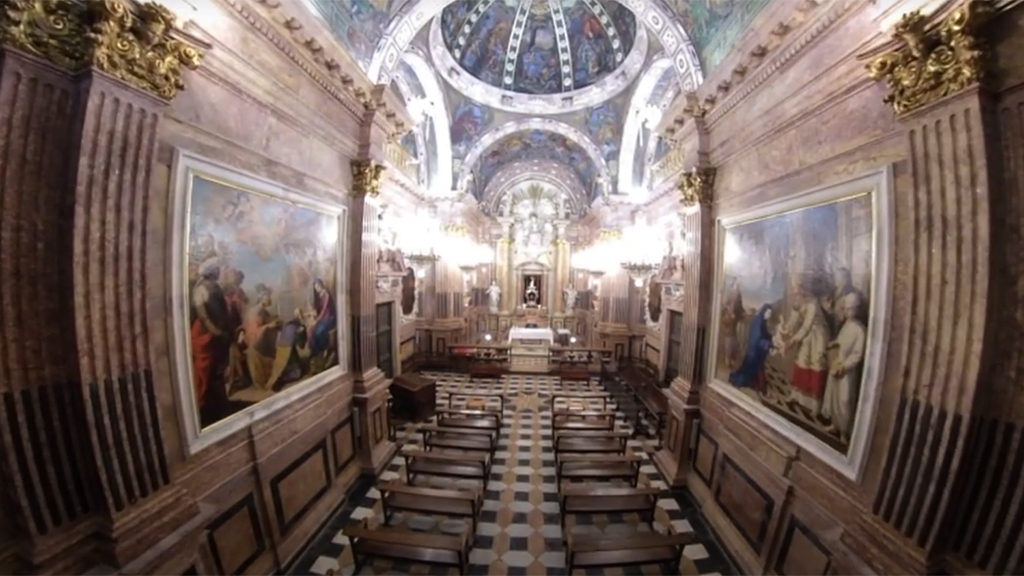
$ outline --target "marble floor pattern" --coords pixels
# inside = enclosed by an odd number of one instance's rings
[[[551,426],[551,395],[605,389],[595,377],[590,383],[576,382],[559,383],[558,377],[538,375],[510,375],[497,380],[469,382],[467,375],[427,372],[422,375],[437,381],[437,405],[461,407],[473,393],[501,394],[504,400],[503,423],[470,559],[469,574],[512,575],[565,574],[563,537],[560,522]],[[643,456],[639,485],[666,489],[658,501],[654,530],[695,533],[695,542],[685,548],[680,570],[684,575],[736,573],[687,496],[670,492],[649,456],[655,442],[641,437],[629,442],[630,451]],[[355,563],[342,528],[368,517],[371,524],[382,522],[380,494],[369,480],[359,481],[348,498],[287,574],[351,575]],[[651,530],[636,514],[576,515],[567,520],[566,529],[575,534],[625,534]],[[407,530],[459,534],[468,524],[460,519],[395,512],[390,523]],[[368,562],[360,574],[458,574],[458,569],[384,560]],[[415,425],[399,426],[396,441],[401,449],[378,480],[405,479],[403,449],[415,448],[421,441]],[[608,386],[619,414],[618,428],[629,429],[632,424],[630,399],[615,382]],[[659,565],[584,571],[587,575],[662,574]],[[417,486],[479,487],[480,481],[425,477],[417,478]],[[496,409],[501,401],[493,397],[487,401]]]

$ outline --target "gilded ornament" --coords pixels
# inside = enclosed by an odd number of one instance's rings
[[[984,1],[968,0],[936,25],[930,26],[926,18],[918,11],[904,15],[894,28],[892,37],[900,46],[893,51],[874,58],[867,66],[871,78],[877,81],[885,79],[890,91],[883,101],[892,106],[897,115],[904,114],[967,88],[982,81],[985,74],[984,60],[987,48],[979,36],[979,29],[991,14],[991,7]]]
[[[715,177],[715,168],[700,168],[694,167],[690,172],[684,173],[678,185],[678,189],[681,195],[681,203],[687,206],[691,206],[699,204],[706,205],[711,204],[713,197],[713,189]]]
[[[370,160],[353,160],[350,165],[352,171],[353,181],[353,192],[357,195],[366,195],[375,197],[379,195],[381,188],[381,180],[385,167]]]
[[[16,49],[42,57],[72,72],[93,68],[167,100],[172,99],[184,86],[182,78],[183,68],[196,69],[202,57],[196,48],[173,37],[175,17],[171,11],[156,2],[141,4],[135,10],[125,0],[9,0],[0,7],[0,42]]]

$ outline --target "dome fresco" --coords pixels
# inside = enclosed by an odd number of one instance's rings
[[[554,94],[574,91],[591,85],[608,76],[620,66],[632,48],[636,34],[636,19],[629,9],[612,0],[458,0],[443,10],[441,17],[441,31],[446,47],[462,68],[477,79],[501,89],[526,94]]]
[[[571,168],[579,179],[581,185],[588,191],[593,191],[598,171],[587,152],[575,142],[560,134],[542,130],[528,130],[511,134],[491,146],[480,159],[477,172],[480,183],[479,191],[484,191],[488,183],[502,167],[513,162],[527,160],[544,159],[559,162]]]

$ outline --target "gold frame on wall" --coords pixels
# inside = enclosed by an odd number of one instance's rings
[[[170,267],[172,310],[172,329],[174,356],[171,365],[183,437],[188,453],[193,454],[284,407],[288,404],[321,389],[347,372],[349,339],[347,316],[346,266],[347,208],[340,205],[333,205],[270,181],[185,151],[177,150],[172,167],[173,181],[173,205],[171,222]],[[188,276],[191,208],[194,178],[200,178],[219,185],[317,212],[337,220],[337,238],[333,264],[335,288],[333,294],[337,317],[337,353],[338,364],[298,382],[294,385],[205,427],[201,425],[195,394],[189,327],[190,307],[190,288]]]
[[[891,167],[883,168],[841,183],[807,191],[717,219],[715,231],[714,289],[710,341],[704,361],[711,387],[734,401],[759,419],[852,480],[858,481],[862,473],[873,429],[884,365],[892,278],[893,204]],[[871,275],[868,300],[870,304],[867,327],[867,344],[864,355],[862,376],[852,432],[845,455],[815,436],[718,377],[719,344],[722,314],[722,295],[725,278],[724,254],[727,231],[732,228],[816,207],[854,199],[870,194],[872,219],[871,246]]]

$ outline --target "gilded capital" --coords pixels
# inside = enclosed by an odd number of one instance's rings
[[[367,195],[374,197],[379,195],[381,188],[381,180],[385,167],[370,160],[359,159],[351,161],[351,166],[353,181],[353,194],[358,196]]]
[[[700,204],[705,205],[711,204],[713,197],[713,190],[715,178],[715,169],[710,167],[694,168],[689,172],[684,172],[677,186],[681,196],[681,203],[687,206]]]
[[[938,21],[931,23],[919,10],[903,16],[894,28],[892,36],[897,48],[872,59],[867,65],[870,77],[877,81],[885,80],[890,91],[883,101],[892,106],[897,115],[905,114],[976,84],[984,80],[987,48],[980,37],[980,28],[991,14],[991,8],[986,0],[968,0]]]
[[[43,58],[69,71],[76,72],[92,68],[113,76],[129,84],[166,100],[171,100],[184,88],[183,69],[197,69],[202,56],[197,48],[175,37],[175,15],[165,7],[155,2],[137,4],[123,0],[5,0],[0,7],[0,43]]]

